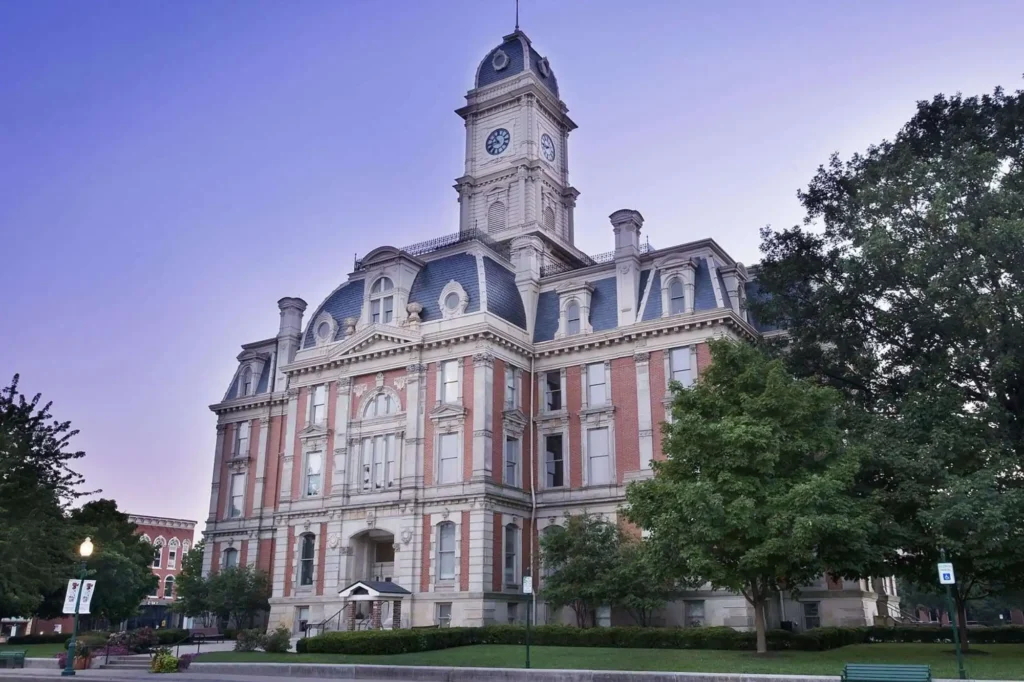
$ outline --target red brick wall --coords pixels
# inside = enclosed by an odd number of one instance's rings
[[[535,431],[530,429],[530,417],[533,413],[534,398],[532,388],[536,385],[530,372],[523,371],[521,381],[521,394],[522,410],[527,417],[528,422],[521,441],[522,478],[523,488],[529,490],[534,471],[535,448],[536,438]]]
[[[569,447],[568,451],[569,467],[569,488],[578,488],[582,486],[581,424],[579,414],[582,405],[581,386],[581,369],[579,365],[571,365],[566,370],[566,404],[569,415]]]
[[[306,406],[309,387],[304,387],[299,389],[297,408],[296,427],[292,447],[293,460],[291,490],[291,500],[296,500],[302,498],[301,491],[302,471],[304,464],[302,458],[301,440],[299,435],[306,424]]]
[[[243,502],[243,518],[251,518],[253,514],[253,505],[256,483],[256,463],[258,456],[259,449],[260,419],[254,419],[250,421],[250,435],[248,451],[249,464],[247,477],[245,498]]]
[[[271,509],[277,508],[279,500],[280,470],[281,464],[281,454],[283,450],[284,430],[283,426],[284,416],[271,417],[268,436],[267,459],[265,465],[265,472],[263,498],[263,503],[266,508]]]
[[[462,387],[463,395],[463,404],[467,409],[464,431],[463,456],[463,481],[468,481],[472,478],[473,460],[473,433],[475,416],[473,408],[474,398],[474,368],[471,356],[465,358],[463,369]]]
[[[155,524],[137,524],[136,535],[147,535],[153,543],[159,538],[163,538],[164,543],[161,552],[161,569],[152,568],[152,573],[158,577],[159,584],[154,594],[163,595],[164,580],[168,575],[177,577],[181,571],[184,559],[184,542],[188,542],[190,552],[195,544],[194,530]],[[178,539],[178,544],[175,565],[173,569],[168,568],[169,554],[169,545],[172,539]]]
[[[239,549],[239,566],[246,566],[248,562],[248,541],[241,541]]]
[[[697,363],[698,377],[702,374],[703,370],[711,364],[712,359],[709,345],[706,343],[697,344]]]
[[[231,484],[228,463],[233,455],[235,424],[226,424],[223,435],[222,456],[220,467],[220,483],[218,495],[218,504],[215,516],[216,519],[223,520],[227,518]]]
[[[525,518],[522,523],[521,542],[522,548],[521,555],[521,575],[524,576],[528,573],[533,574],[531,570],[530,571],[533,547],[533,523],[531,519]]]
[[[217,573],[219,570],[221,561],[220,554],[221,543],[213,543],[211,559],[211,574]]]
[[[295,536],[294,527],[289,526],[287,536],[285,571],[285,581],[284,596],[290,596],[293,592],[292,587],[294,571],[293,570],[294,552]]]
[[[611,379],[612,401],[615,406],[615,467],[618,484],[623,482],[625,473],[639,471],[640,467],[636,374],[636,365],[632,357],[624,357],[611,360]]]
[[[460,568],[460,590],[464,591],[468,591],[469,587],[470,556],[470,511],[462,511],[461,529]]]
[[[492,582],[492,588],[496,591],[502,591],[503,567],[503,532],[502,517],[500,513],[494,513],[493,524],[493,534],[494,538],[492,550],[493,569]]]
[[[421,562],[420,591],[425,592],[429,591],[430,581],[430,556],[432,537],[431,514],[424,514],[422,531],[423,539],[423,548]]]
[[[258,569],[264,571],[270,575],[272,584],[273,558],[274,547],[272,539],[260,539],[258,543],[258,549],[256,565]]]
[[[494,359],[493,376],[492,411],[493,415],[492,432],[492,450],[491,457],[492,479],[499,484],[503,482],[504,472],[503,452],[504,444],[503,419],[505,378],[506,364],[502,359]]]
[[[334,467],[334,447],[336,424],[337,400],[338,382],[330,382],[328,389],[327,422],[327,432],[326,451],[323,457],[323,465],[322,478],[323,484],[322,493],[325,497],[330,494]]]
[[[650,352],[649,369],[650,393],[653,436],[653,456],[656,461],[665,459],[663,452],[663,433],[662,429],[666,418],[666,411],[663,401],[666,390],[666,383],[664,359],[664,351],[659,350]]]
[[[434,421],[428,416],[436,400],[438,363],[429,363],[426,369],[426,396],[424,434],[424,467],[423,474],[425,487],[433,486],[435,481],[434,470]]]
[[[324,594],[324,583],[325,563],[327,547],[327,523],[320,523],[318,558],[317,563],[316,594],[319,596]]]

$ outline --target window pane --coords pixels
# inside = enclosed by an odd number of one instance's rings
[[[371,480],[372,454],[373,445],[371,437],[362,439],[362,486],[364,490],[369,489]]]
[[[391,322],[393,317],[393,305],[394,299],[390,296],[383,298],[383,322],[386,324]]]
[[[442,401],[446,403],[454,403],[458,401],[458,376],[457,378],[458,365],[458,361],[446,361],[441,365],[443,386],[442,395]]]
[[[458,481],[458,472],[457,470],[458,460],[457,442],[458,434],[444,434],[439,439],[440,458],[439,463],[439,483],[451,483]]]
[[[518,528],[512,525],[507,525],[505,535],[505,560],[504,571],[506,584],[516,584],[516,565],[518,541]]]
[[[515,370],[512,368],[506,368],[505,377],[506,377],[505,396],[506,408],[512,408],[516,407],[516,385]]]
[[[450,580],[454,578],[455,566],[455,561],[454,552],[446,552],[440,554],[439,579],[446,580]]]
[[[561,400],[561,373],[558,371],[546,372],[545,380],[546,409],[549,411],[556,411],[562,409]]]
[[[452,603],[438,603],[436,606],[436,616],[438,624],[446,626],[450,623],[451,617]]]
[[[307,479],[306,496],[316,496],[321,493],[322,453],[318,452],[313,452],[307,454],[307,464],[306,475]]]
[[[380,299],[375,301],[371,301],[370,308],[371,306],[371,321],[375,324],[380,323],[381,309],[381,303]]]
[[[387,436],[385,442],[386,453],[385,470],[385,479],[387,487],[391,487],[394,483],[396,472],[395,473],[396,449],[396,436],[392,434]]]
[[[571,303],[566,310],[567,327],[566,331],[568,335],[580,334],[580,307],[575,303]]]
[[[593,485],[610,483],[610,461],[608,446],[608,428],[589,430],[587,435],[588,457],[589,468],[588,475],[588,483]]]
[[[551,488],[564,486],[564,480],[563,441],[561,434],[547,436],[545,440],[546,474],[546,487]]]
[[[682,283],[677,277],[671,280],[669,288],[670,300],[670,314],[678,314],[684,312],[685,308],[685,303]]]
[[[506,437],[505,450],[505,484],[513,486],[518,485],[519,440],[512,437]]]
[[[454,292],[450,292],[445,298],[445,307],[451,311],[455,311],[458,307],[460,302],[460,298],[458,294]]]
[[[440,526],[439,539],[439,548],[441,552],[454,551],[455,547],[455,524],[448,522],[450,523],[444,523]]]
[[[160,568],[162,564],[162,546],[155,546],[154,549],[153,568]]]
[[[595,363],[587,366],[588,394],[588,406],[592,407],[604,405],[607,402],[605,381],[605,367],[604,363]]]

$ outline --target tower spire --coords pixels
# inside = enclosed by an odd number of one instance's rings
[[[515,19],[515,31],[519,31],[519,0],[515,0],[515,6],[516,10]]]

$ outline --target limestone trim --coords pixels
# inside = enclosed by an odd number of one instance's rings
[[[337,323],[333,316],[324,311],[313,321],[314,338],[317,346],[323,346],[333,342],[336,337],[338,329]]]
[[[458,318],[465,314],[466,309],[469,303],[469,297],[462,284],[453,279],[451,279],[442,290],[439,297],[438,302],[442,315],[443,319],[448,320]],[[455,305],[449,305],[453,300]]]

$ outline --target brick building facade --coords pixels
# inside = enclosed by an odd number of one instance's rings
[[[175,582],[182,569],[184,558],[194,545],[195,521],[170,518],[134,515],[129,515],[129,521],[137,525],[137,533],[154,546],[154,556],[152,570],[159,580],[153,594],[143,601],[139,615],[129,620],[128,627],[177,627],[183,623],[180,616],[171,612],[169,606],[174,597]]]
[[[339,592],[357,580],[389,580],[411,591],[397,624],[404,627],[447,621],[464,624],[520,622],[531,603],[520,587],[527,571],[544,584],[537,558],[539,536],[570,513],[586,510],[616,521],[628,482],[652,475],[651,462],[663,457],[659,426],[666,420],[670,381],[692,384],[709,362],[708,338],[754,339],[768,332],[746,310],[745,299],[756,292],[755,275],[710,238],[656,249],[642,239],[643,217],[634,209],[614,212],[606,229],[615,251],[592,257],[575,247],[574,208],[578,192],[568,184],[568,136],[574,128],[550,65],[518,29],[484,57],[460,114],[467,130],[465,172],[455,181],[461,212],[457,233],[402,249],[383,245],[357,261],[353,273],[305,319],[305,300],[282,298],[277,336],[243,345],[235,374],[222,400],[211,407],[218,417],[204,571],[242,562],[269,571],[273,586],[271,625],[345,627]],[[823,580],[805,589],[800,604],[785,596],[769,615],[774,624],[787,619],[807,628],[819,624],[866,624],[896,600],[891,578],[837,583]],[[682,595],[658,616],[664,624],[752,625],[752,611],[739,595],[699,590]],[[604,610],[600,621],[621,623],[623,615]],[[561,618],[537,605],[541,622]]]

